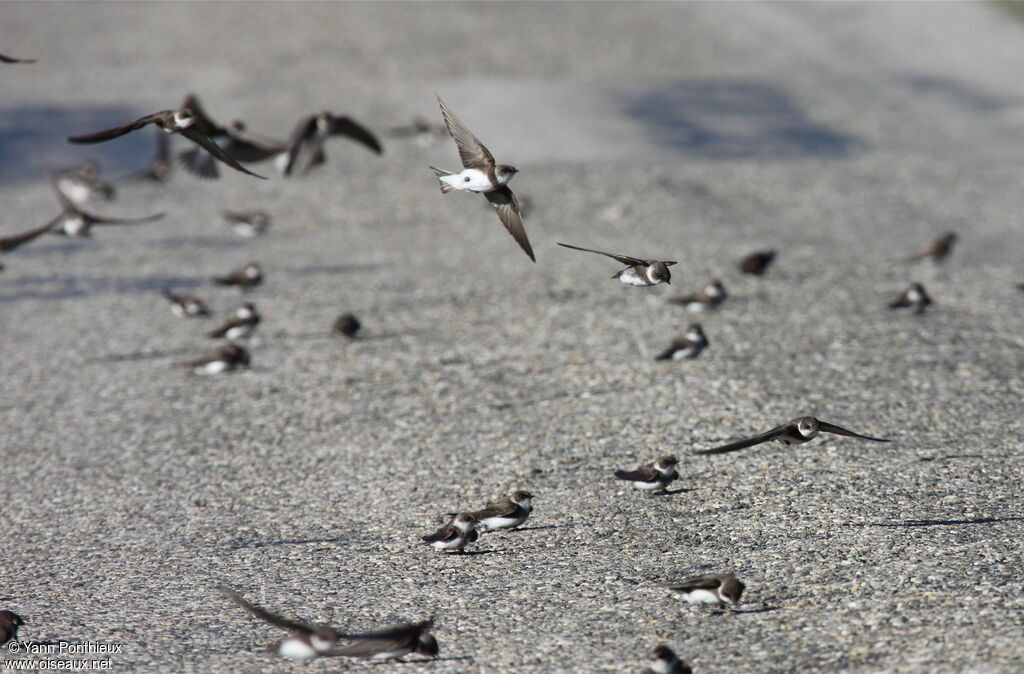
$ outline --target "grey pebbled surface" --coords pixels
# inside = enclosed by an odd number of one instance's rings
[[[36,225],[57,213],[40,167],[95,156],[111,176],[134,167],[151,149],[148,133],[92,149],[73,148],[61,138],[176,104],[191,89],[218,119],[245,118],[255,131],[284,137],[299,116],[326,108],[348,113],[379,131],[419,113],[438,119],[431,93],[440,92],[495,154],[522,169],[513,186],[534,203],[525,222],[541,264],[531,265],[476,196],[440,194],[426,164],[455,167],[455,147],[388,143],[382,160],[339,140],[328,146],[329,165],[305,180],[260,182],[234,173],[204,184],[179,171],[167,187],[122,187],[118,200],[92,209],[113,216],[167,209],[163,223],[101,232],[85,243],[48,239],[5,257],[0,279],[0,463],[5,489],[0,604],[26,617],[25,639],[123,643],[113,671],[287,671],[294,667],[261,651],[279,635],[213,593],[222,582],[271,609],[356,630],[436,614],[443,660],[424,667],[433,672],[638,671],[655,644],[668,643],[700,671],[1020,671],[1024,666],[1022,393],[1024,382],[1020,165],[1024,155],[1024,29],[984,4],[401,4],[24,4],[3,7],[2,51],[41,63],[0,68],[0,200],[4,233]],[[214,324],[174,319],[155,291],[167,281],[202,293],[222,316],[240,297],[204,280],[251,260],[263,261],[269,281],[251,295],[265,318],[252,342],[253,370],[222,378],[187,378],[171,364],[212,347],[201,335]],[[537,495],[528,530],[488,535],[465,557],[440,557],[417,543],[445,511],[474,507],[516,487]],[[760,431],[802,413],[896,440],[889,446],[828,437],[794,449],[765,446],[726,456],[689,458],[687,451]],[[712,345],[696,362],[654,363],[653,358],[693,317],[663,301],[697,286],[719,275],[733,295],[719,313],[700,317]],[[628,289],[609,280],[615,262],[554,247],[555,240],[678,259],[672,288]],[[733,571],[748,584],[741,612],[718,615],[683,605],[658,583],[710,571]],[[651,499],[624,489],[611,474],[669,451],[681,456],[682,493]],[[266,207],[276,218],[267,237],[238,240],[217,217],[222,208]],[[948,228],[961,232],[960,246],[942,269],[893,262]],[[923,280],[938,305],[922,317],[887,312],[883,305],[913,278]],[[732,264],[742,254],[767,245],[781,248],[779,262],[764,279],[741,278]],[[367,337],[347,345],[321,335],[343,310],[359,315]],[[332,660],[302,665],[302,671],[410,671],[421,667]],[[562,147],[552,149],[549,128],[576,129]],[[574,103],[594,112],[573,126]]]

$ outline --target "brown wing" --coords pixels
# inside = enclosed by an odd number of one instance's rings
[[[207,136],[213,136],[224,132],[224,128],[214,122],[210,116],[208,115],[196,96],[190,93],[184,98],[181,108],[190,110],[195,118],[195,120],[190,128],[193,128]]]
[[[448,524],[433,533],[422,537],[422,540],[427,543],[433,543],[439,541],[449,542],[455,540],[461,535],[461,531],[453,525]]]
[[[154,122],[163,115],[173,111],[163,111],[142,117],[128,124],[92,133],[69,137],[69,142],[84,144],[101,142],[113,139],[124,135]]]
[[[558,243],[560,246],[572,249],[600,254],[614,259],[624,264],[632,266],[648,266],[648,261],[629,256],[605,252],[593,249],[585,248],[563,243]]]
[[[819,430],[822,431],[834,434],[877,442],[891,442],[891,440],[872,437],[859,434],[833,424],[823,422],[819,420]]]
[[[228,321],[218,329],[207,334],[207,337],[212,338],[224,338],[230,329],[248,324],[251,319],[237,317]]]
[[[518,505],[512,502],[508,499],[502,499],[502,500],[490,502],[482,509],[473,514],[479,520],[495,517],[511,517],[518,512]]]
[[[15,58],[0,54],[0,62],[11,64],[28,64],[35,63],[37,59],[21,59]]]
[[[646,465],[635,471],[629,471],[619,470],[615,471],[615,477],[622,480],[626,480],[636,482],[655,482],[661,475],[652,465]]]
[[[517,200],[511,190],[506,185],[484,193],[488,200],[495,208],[501,222],[532,261],[537,262],[533,252],[524,227]]]
[[[280,142],[264,142],[242,135],[238,132],[229,128],[226,132],[230,139],[225,145],[225,150],[239,162],[257,162],[264,161],[287,150],[288,146]]]
[[[288,155],[283,174],[289,176],[296,172],[300,175],[304,175],[315,162],[314,157],[314,152],[309,146],[307,140],[316,130],[316,117],[311,116],[299,122],[288,144]]]
[[[0,252],[7,252],[13,250],[22,245],[29,242],[50,230],[53,223],[51,222],[39,227],[17,234],[7,237],[0,238]]]
[[[250,171],[244,167],[232,158],[221,148],[207,136],[195,130],[191,126],[179,132],[179,133],[199,145],[217,159],[236,170],[261,179],[266,179],[265,177]]]
[[[493,157],[489,151],[468,129],[461,120],[450,111],[442,99],[437,97],[440,106],[443,118],[450,134],[457,144],[462,162],[465,168],[472,168],[487,172],[493,168],[495,162]]]
[[[718,576],[701,576],[686,579],[678,583],[670,584],[668,588],[679,591],[690,591],[698,589],[715,590],[722,586],[722,579]]]
[[[348,646],[331,650],[323,654],[329,656],[370,657],[378,653],[386,653],[408,648],[414,648],[419,630],[407,629],[395,636],[381,637],[370,636]],[[345,635],[340,635],[344,638],[352,638]]]
[[[238,605],[262,620],[279,627],[287,630],[308,633],[314,632],[308,624],[302,622],[290,620],[269,612],[262,608],[250,603],[241,597],[238,593],[226,588],[221,588],[221,591],[231,600]],[[204,362],[196,361],[196,364],[200,365]]]
[[[188,172],[202,179],[217,179],[219,176],[219,172],[216,159],[209,153],[196,145],[190,148],[179,152],[178,157],[179,164]]]
[[[739,440],[717,447],[709,449],[695,451],[694,454],[717,454],[735,451],[746,448],[769,441],[777,437],[793,427],[793,423],[787,423],[776,427],[766,432],[744,439]]]
[[[346,116],[333,118],[330,134],[348,137],[362,144],[377,154],[382,154],[382,148],[378,140],[368,129]]]

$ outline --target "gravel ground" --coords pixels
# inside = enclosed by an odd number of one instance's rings
[[[379,130],[436,112],[432,92],[440,92],[497,156],[521,169],[513,187],[533,202],[525,220],[540,262],[532,266],[475,195],[441,195],[426,165],[456,166],[454,146],[390,142],[382,159],[340,140],[329,145],[330,163],[304,180],[257,180],[233,173],[211,184],[178,172],[167,186],[122,186],[117,202],[91,207],[111,216],[167,210],[161,224],[98,232],[92,241],[44,240],[6,257],[0,279],[0,458],[7,495],[0,558],[0,605],[26,617],[25,640],[121,643],[114,671],[289,671],[293,666],[262,651],[279,633],[231,605],[213,590],[221,583],[286,614],[360,630],[434,614],[442,660],[422,666],[434,672],[636,671],[654,644],[669,643],[699,671],[1024,671],[1022,392],[1024,377],[1020,166],[1024,156],[1024,29],[986,4],[16,4],[4,5],[0,51],[41,62],[0,68],[0,196],[4,233],[35,226],[57,213],[40,168],[96,156],[110,176],[136,167],[151,150],[148,132],[91,149],[69,146],[62,138],[177,105],[187,90],[199,93],[216,119],[244,118],[255,131],[284,137],[299,116],[325,109],[348,113]],[[209,349],[211,323],[174,319],[156,291],[167,282],[203,294],[222,315],[241,299],[206,280],[254,258],[265,265],[268,282],[250,295],[265,319],[251,341],[252,370],[224,377],[188,377],[172,364]],[[516,487],[535,493],[535,515],[524,530],[485,536],[467,556],[439,556],[418,543],[445,512],[473,507]],[[687,454],[806,414],[896,440],[887,446],[828,436],[797,448],[764,446],[721,457]],[[733,293],[720,312],[701,318],[712,345],[698,360],[663,364],[652,359],[693,318],[664,300],[715,275]],[[554,247],[556,240],[678,260],[671,288],[629,289],[609,280],[615,262]],[[687,606],[658,585],[696,573],[732,571],[748,584],[741,610],[719,614]],[[669,451],[679,454],[682,492],[650,499],[622,487],[611,474]],[[266,208],[276,217],[268,236],[246,242],[217,220],[221,208]],[[960,245],[942,268],[894,261],[949,228],[961,233]],[[926,283],[937,304],[923,317],[890,313],[885,303],[915,278]],[[741,278],[733,264],[743,253],[772,245],[780,260],[763,279]],[[301,665],[302,671],[408,671],[421,667],[329,659]],[[366,325],[365,339],[343,344],[325,334],[341,311],[354,311]]]

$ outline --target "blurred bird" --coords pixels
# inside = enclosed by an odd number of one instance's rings
[[[274,161],[285,176],[298,175],[306,175],[313,166],[324,162],[326,158],[323,147],[327,139],[334,136],[347,137],[363,145],[377,154],[381,154],[382,148],[378,140],[368,129],[346,116],[336,116],[326,111],[319,114],[303,118],[297,125],[289,141],[287,150]]]
[[[735,577],[729,574],[714,574],[690,578],[677,583],[668,585],[671,590],[681,592],[688,603],[693,604],[709,604],[718,606],[731,605],[738,603],[745,588],[744,584]]]
[[[410,124],[391,127],[384,133],[389,137],[398,138],[411,138],[421,145],[428,145],[442,140],[448,135],[447,126],[443,124],[433,124],[421,117],[416,116]]]
[[[47,223],[43,225],[17,234],[4,237],[0,237],[0,256],[9,252],[29,242],[50,231],[53,223]],[[4,267],[0,265],[0,271]]]
[[[219,328],[207,334],[207,337],[219,339],[224,338],[232,340],[248,337],[254,331],[261,321],[261,317],[252,303],[245,303],[235,310],[235,315]]]
[[[664,645],[660,645],[652,651],[650,656],[651,662],[650,666],[642,671],[641,674],[693,674],[689,665],[681,661],[671,649]]]
[[[263,275],[261,266],[255,262],[251,262],[246,265],[227,274],[227,275],[213,278],[214,283],[220,285],[237,287],[243,290],[247,290],[262,284],[263,280]]]
[[[354,339],[361,328],[361,322],[351,313],[346,313],[337,317],[332,326],[332,333]]]
[[[247,238],[251,238],[265,233],[269,227],[271,219],[269,214],[265,211],[261,210],[241,211],[232,211],[226,210],[222,212],[223,218],[231,225],[236,234]]]
[[[930,258],[937,263],[944,261],[947,256],[951,253],[957,238],[957,234],[953,232],[947,232],[914,254],[905,259],[908,262],[915,262],[926,258]]]
[[[210,316],[211,312],[206,304],[199,298],[195,296],[175,293],[170,288],[164,288],[161,293],[171,304],[172,313],[181,318],[206,317]]]
[[[685,335],[674,340],[667,349],[658,355],[656,360],[676,360],[696,358],[709,344],[700,324],[694,323],[687,327],[687,331]]]
[[[238,593],[226,588],[220,589],[229,599],[261,620],[287,631],[290,635],[270,648],[270,650],[285,658],[298,661],[306,660],[320,656],[331,655],[330,650],[337,645],[340,637],[339,632],[327,625],[312,624],[288,619],[270,612],[243,599]]]
[[[452,520],[433,533],[422,537],[422,541],[431,546],[436,550],[444,552],[464,552],[465,545],[478,539],[477,525],[479,521],[470,513],[459,513]]]
[[[487,503],[484,508],[473,513],[478,522],[478,529],[483,532],[517,528],[523,524],[532,512],[532,501],[533,495],[526,491],[518,490],[507,496],[498,500]]]
[[[563,243],[558,243],[559,246],[586,252],[591,252],[609,257],[629,266],[613,275],[611,278],[618,278],[621,283],[637,287],[648,287],[664,283],[671,284],[671,274],[668,267],[677,264],[677,261],[651,259],[645,260],[625,255],[610,253]]]
[[[913,313],[918,314],[923,313],[928,306],[932,304],[932,300],[921,283],[914,282],[895,300],[889,303],[889,309],[909,308],[913,308]]]
[[[430,166],[437,176],[443,193],[454,191],[468,191],[482,193],[494,207],[501,222],[532,261],[537,262],[523,225],[521,210],[514,194],[507,185],[517,171],[515,167],[504,164],[496,164],[492,154],[448,108],[438,95],[438,100],[444,120],[450,134],[456,143],[464,169],[457,174]]]
[[[157,182],[164,182],[168,177],[172,169],[172,164],[170,160],[170,155],[168,134],[156,129],[156,153],[148,166],[125,177],[124,180],[143,180]]]
[[[286,149],[281,143],[266,145],[245,136],[245,124],[239,120],[235,120],[225,127],[215,122],[207,113],[195,94],[188,94],[182,104],[182,108],[190,110],[196,118],[192,128],[206,136],[237,162],[258,162],[268,159]],[[214,179],[219,178],[219,171],[216,159],[208,150],[200,146],[195,146],[179,153],[178,158],[183,167],[189,172],[201,178]]]
[[[74,238],[85,238],[90,237],[91,228],[96,225],[125,225],[138,224],[155,221],[165,217],[163,212],[140,218],[114,218],[97,216],[84,211],[71,201],[59,187],[57,181],[52,173],[47,169],[47,176],[62,208],[62,213],[52,220],[49,224],[51,233]]]
[[[249,352],[244,348],[233,343],[227,343],[220,346],[213,352],[192,361],[180,364],[191,369],[194,374],[203,375],[219,374],[232,371],[240,367],[248,367],[251,363]]]
[[[675,467],[678,463],[678,459],[672,455],[664,455],[654,461],[643,465],[635,471],[616,470],[614,474],[617,479],[632,482],[634,488],[648,492],[665,491],[671,483],[679,477]]]
[[[4,646],[10,641],[17,639],[18,628],[26,623],[18,614],[8,610],[2,610],[0,613],[0,646]]]
[[[340,634],[342,639],[357,639],[355,644],[333,649],[324,655],[367,658],[374,660],[399,660],[408,654],[418,654],[437,659],[439,652],[439,646],[435,638],[427,631],[433,626],[433,618],[423,621],[390,626],[376,632],[357,634]]]
[[[116,190],[113,184],[102,180],[99,176],[99,167],[95,162],[87,161],[77,167],[60,173],[57,177],[58,188],[72,201],[80,206],[92,200],[97,199],[108,201],[114,198]]]
[[[98,132],[69,137],[69,141],[75,143],[98,143],[114,139],[151,124],[155,125],[167,134],[178,133],[204,149],[218,160],[241,172],[262,179],[266,178],[248,170],[231,157],[208,136],[195,128],[197,118],[188,107],[176,110],[166,110],[147,115],[127,124]]]
[[[738,266],[742,273],[760,276],[764,274],[773,262],[776,256],[776,250],[766,250],[752,253],[740,261]]]
[[[739,450],[773,440],[785,446],[803,444],[815,438],[820,432],[824,432],[876,442],[891,442],[890,440],[867,436],[858,434],[841,427],[808,416],[796,418],[761,434],[709,449],[695,451],[694,454],[720,454]]]
[[[717,279],[713,279],[697,292],[687,295],[670,299],[669,302],[681,305],[691,312],[701,312],[710,309],[715,309],[727,298],[727,294],[723,284]]]
[[[28,64],[35,63],[37,59],[21,59],[15,58],[0,54],[0,62],[7,64]]]

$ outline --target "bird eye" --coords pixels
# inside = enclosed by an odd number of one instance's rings
[[[471,178],[467,176],[466,178],[465,176],[464,182],[470,182],[471,180]]]

